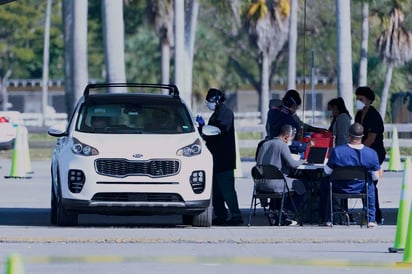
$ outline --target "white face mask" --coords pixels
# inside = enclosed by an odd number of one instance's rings
[[[289,139],[288,137],[287,145],[290,146],[292,145],[292,139]]]
[[[365,106],[365,105],[362,101],[358,100],[356,102],[356,106],[357,110],[362,110]]]
[[[207,106],[209,110],[214,111],[216,107],[216,103],[214,102],[207,102]]]

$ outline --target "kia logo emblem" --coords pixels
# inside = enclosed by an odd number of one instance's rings
[[[141,154],[133,154],[132,157],[135,158],[140,158],[144,156]]]

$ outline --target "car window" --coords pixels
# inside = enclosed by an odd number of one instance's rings
[[[77,131],[93,133],[118,134],[175,134],[193,132],[194,128],[191,117],[183,104],[165,104],[161,105],[157,104],[152,105],[148,104],[143,105],[128,103],[115,103],[93,104],[89,105],[85,103],[80,110],[76,127]]]

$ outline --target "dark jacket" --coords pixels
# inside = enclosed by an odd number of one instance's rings
[[[214,136],[204,136],[205,141],[208,148],[213,156],[213,161],[214,165],[213,170],[215,172],[221,172],[230,170],[234,170],[236,167],[236,155],[235,140],[234,119],[234,115],[232,111],[227,107],[223,104],[218,104],[214,112],[209,120],[208,125],[216,126],[221,130],[221,134]]]
[[[369,133],[376,133],[376,138],[374,142],[370,147],[376,151],[378,155],[379,159],[379,163],[382,164],[385,158],[386,152],[384,146],[383,140],[384,136],[384,123],[382,118],[378,111],[372,106],[370,106],[362,122],[362,112],[360,111],[357,112],[355,118],[355,122],[362,124],[364,128],[364,135],[362,139],[362,143],[367,138]]]

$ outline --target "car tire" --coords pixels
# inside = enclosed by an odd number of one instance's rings
[[[191,226],[193,224],[193,220],[194,216],[192,215],[182,215],[182,224],[186,226]]]
[[[51,203],[50,220],[52,225],[56,225],[57,223],[57,198],[53,187],[53,183],[52,182],[51,191]]]
[[[208,227],[212,226],[212,206],[209,206],[205,211],[200,214],[192,216],[192,226],[201,227]]]
[[[60,226],[76,226],[78,223],[78,216],[76,213],[66,210],[61,203],[62,202],[58,202],[57,211],[57,225]]]

